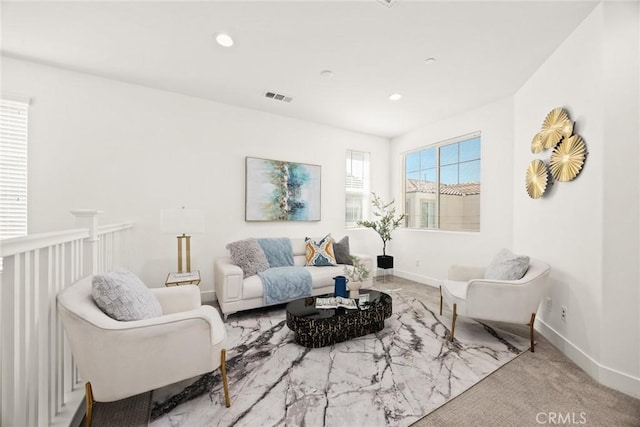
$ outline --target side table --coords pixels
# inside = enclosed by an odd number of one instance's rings
[[[192,284],[195,285],[199,285],[201,279],[199,270],[192,272],[175,272],[169,273],[165,282],[165,286],[171,286],[188,285]]]

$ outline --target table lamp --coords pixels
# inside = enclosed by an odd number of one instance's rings
[[[163,233],[176,233],[178,241],[178,273],[191,272],[190,253],[190,234],[204,233],[204,211],[197,209],[185,209],[184,207],[180,209],[165,209],[161,210],[161,228]],[[183,258],[185,258],[186,264],[186,268],[183,272]],[[183,246],[185,249],[186,256],[183,256]]]

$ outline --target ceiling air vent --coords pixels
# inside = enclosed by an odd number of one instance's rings
[[[396,1],[397,0],[376,0],[380,3],[386,6],[387,7],[391,7]]]
[[[268,91],[263,95],[267,98],[288,103],[292,101],[292,97],[277,93],[269,91]]]

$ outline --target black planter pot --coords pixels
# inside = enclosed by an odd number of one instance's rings
[[[394,264],[394,260],[393,256],[387,255],[381,255],[377,256],[377,266],[378,268],[387,269],[393,268]]]

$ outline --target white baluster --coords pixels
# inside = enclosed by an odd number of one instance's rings
[[[95,274],[100,271],[99,262],[99,252],[98,245],[99,241],[98,216],[103,212],[99,210],[81,209],[79,210],[72,210],[71,212],[76,218],[75,224],[79,228],[88,228],[90,236],[86,241],[86,244],[84,249],[85,253],[84,260],[85,264],[83,270],[84,274]]]
[[[15,264],[14,260],[15,255],[4,258],[3,265],[3,271],[0,275],[3,279],[4,283],[0,286],[2,309],[0,313],[1,328],[2,354],[1,364],[2,386],[1,406],[2,412],[1,424],[8,426],[15,425],[15,412],[14,414],[16,396],[14,387],[15,381],[15,345],[16,339],[15,316],[15,286],[13,281]]]
[[[79,387],[81,380],[65,337],[61,322],[57,314],[57,294],[65,287],[85,276],[96,273],[100,269],[112,268],[117,264],[124,265],[123,260],[128,262],[129,248],[124,242],[133,225],[128,223],[110,225],[98,229],[97,216],[100,211],[74,211],[80,229],[26,236],[3,241],[0,250],[0,257],[4,258],[4,269],[0,275],[0,425],[15,426],[27,425],[41,427],[68,424],[82,400],[83,387]]]

